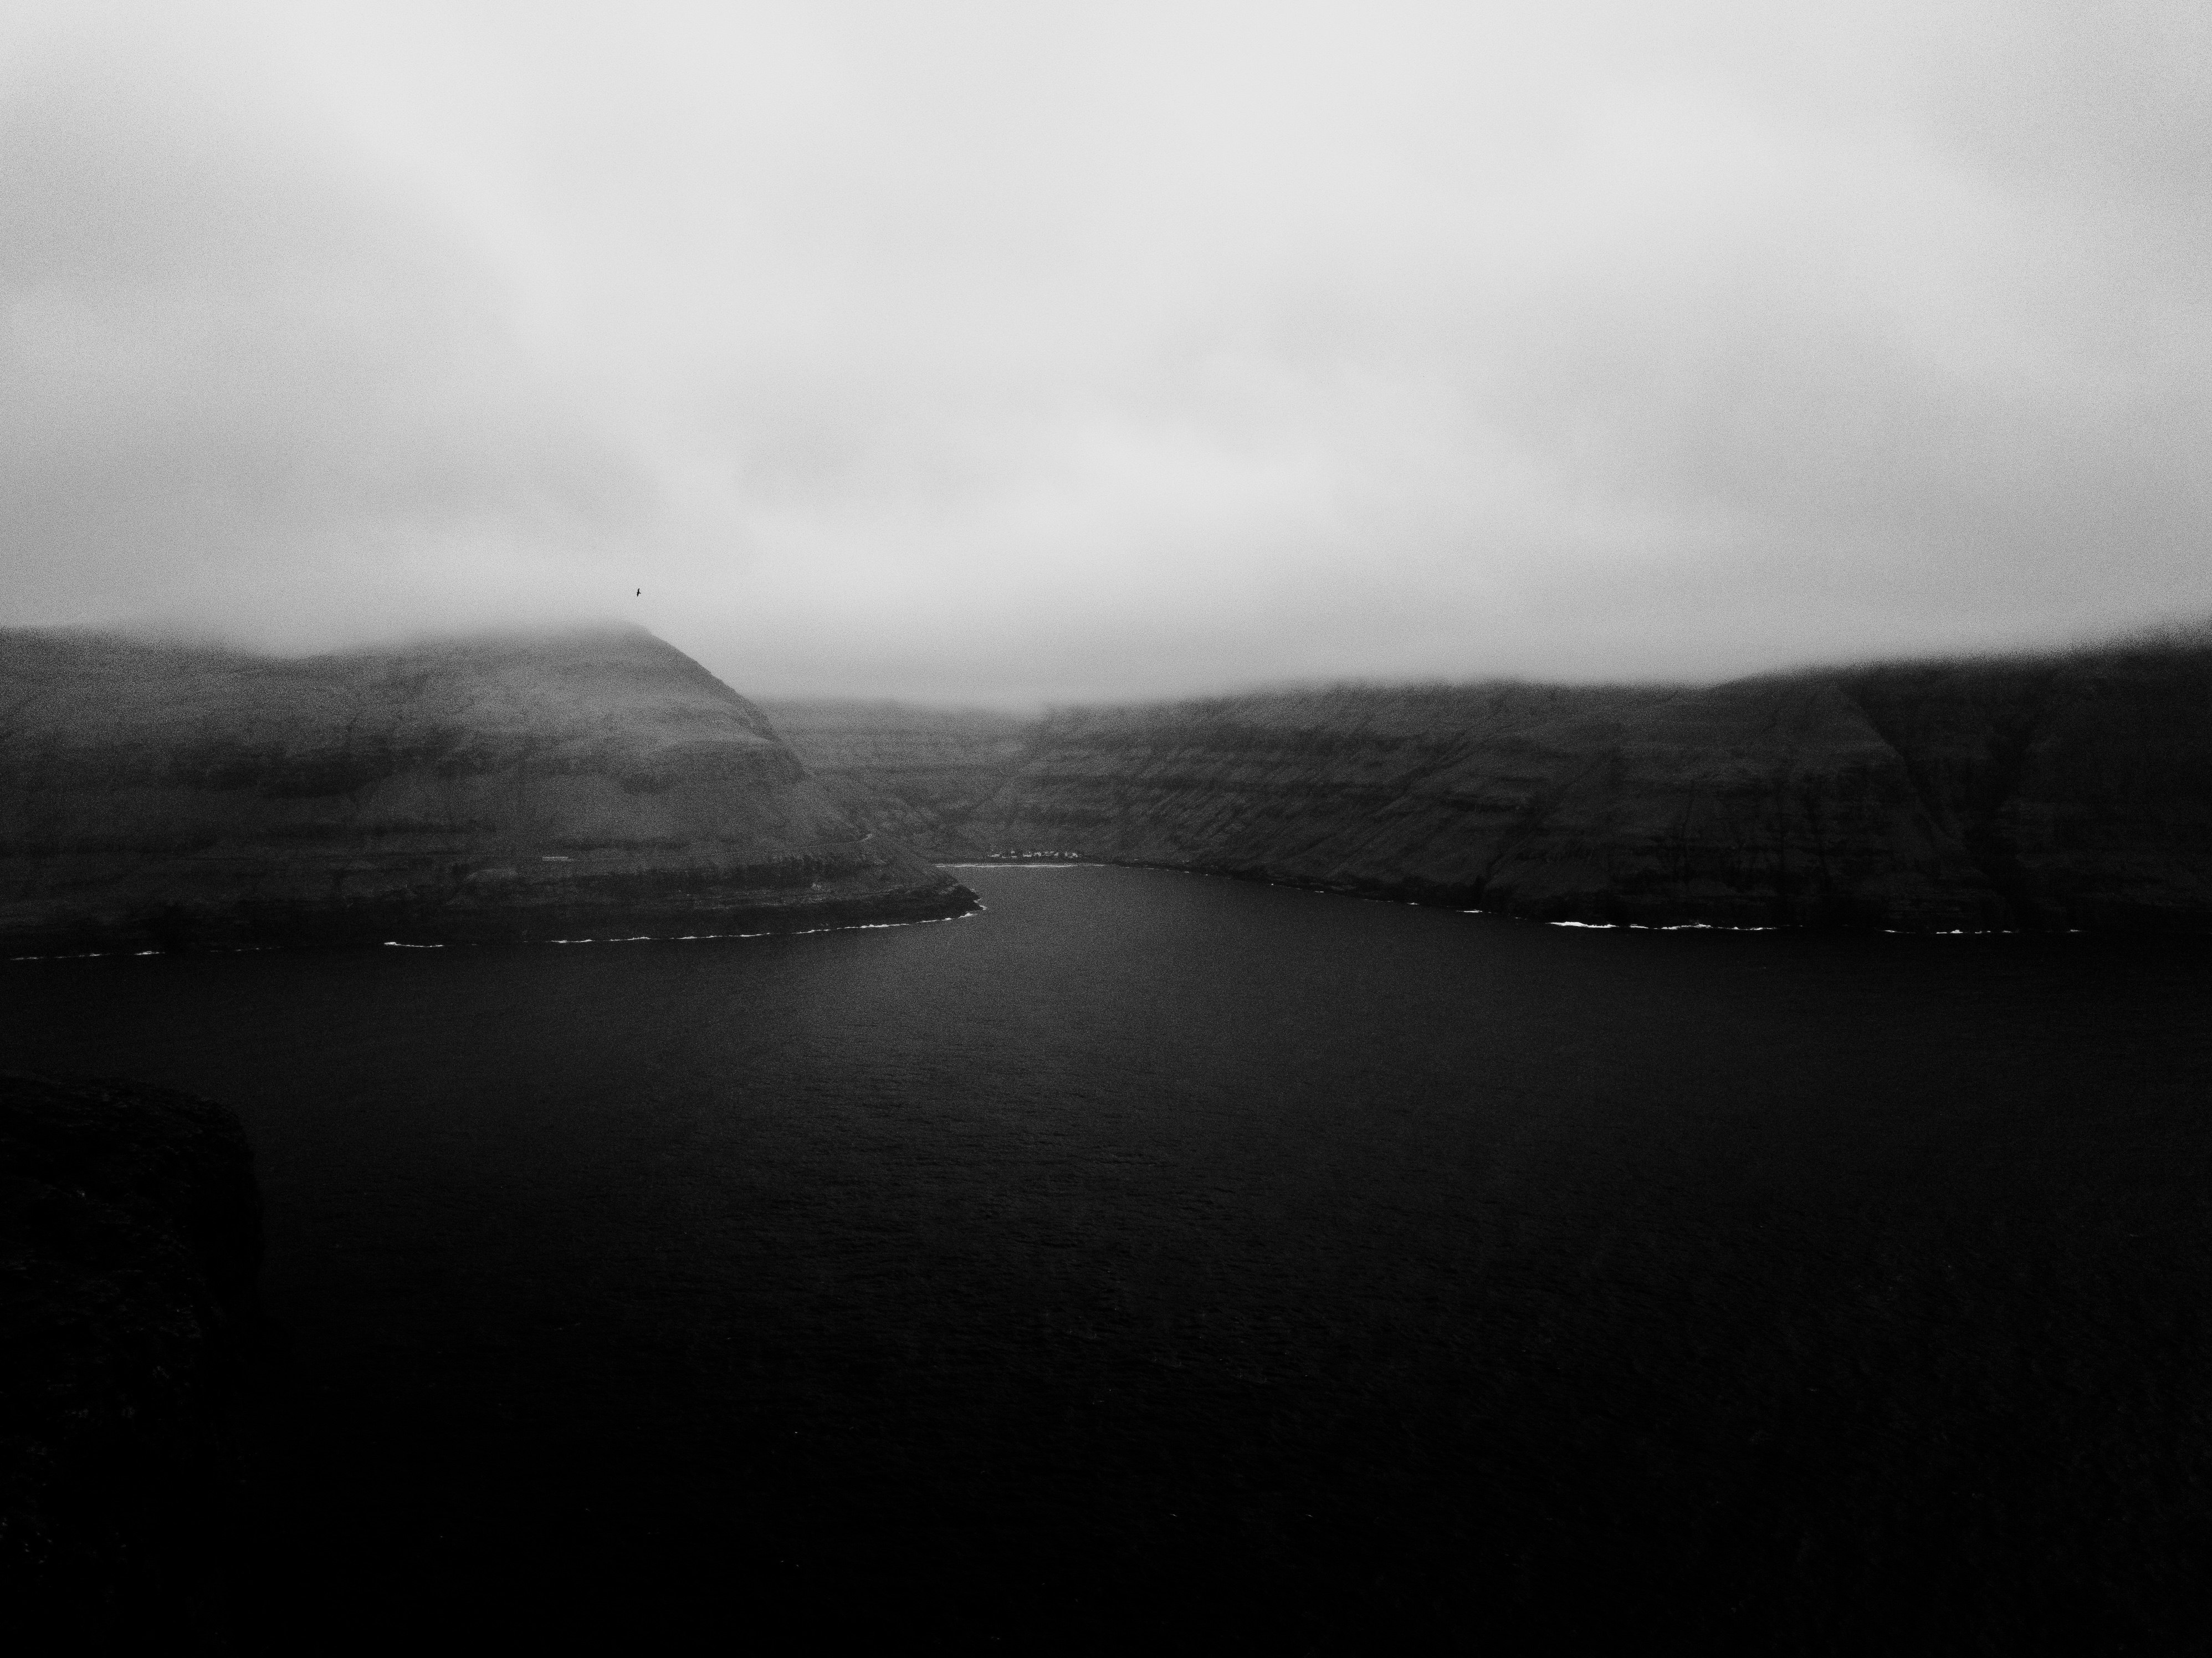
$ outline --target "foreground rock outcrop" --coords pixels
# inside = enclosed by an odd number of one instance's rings
[[[640,630],[443,642],[399,650],[284,659],[72,633],[0,633],[0,948],[9,953],[381,940],[437,943],[757,931],[958,914],[973,903],[963,887],[894,842],[852,825],[751,705],[685,656]]]
[[[247,1367],[262,1333],[254,1285],[262,1251],[259,1197],[243,1131],[225,1108],[163,1090],[0,1076],[0,1602],[11,1637],[26,1652],[228,1650],[242,1476],[239,1413]]]
[[[1034,724],[1011,759],[974,740],[962,760],[940,734],[917,746],[946,756],[924,790],[900,766],[876,763],[819,705],[778,705],[775,718],[812,768],[840,777],[856,816],[899,823],[919,847],[940,857],[1054,853],[1218,872],[1558,920],[1950,928],[2212,928],[2212,647],[2172,645],[2084,652],[2048,659],[1903,665],[1764,677],[1713,687],[1549,687],[1522,684],[1334,689],[1057,712]],[[863,722],[883,752],[888,714]]]

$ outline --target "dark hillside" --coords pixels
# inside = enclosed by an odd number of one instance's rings
[[[1033,722],[985,710],[940,709],[889,701],[763,701],[760,706],[779,734],[802,755],[808,770],[832,801],[864,829],[896,837],[940,858],[972,857],[990,851],[989,823],[979,818],[1026,756]]]
[[[1918,930],[2001,927],[2201,928],[2212,924],[2212,647],[2171,645],[2041,659],[1906,665],[1763,677],[1712,687],[1547,687],[1516,683],[1309,690],[1054,713],[1030,728],[1026,752],[988,802],[951,811],[901,768],[846,748],[840,774],[853,800],[939,856],[1052,853],[1200,869],[1563,920],[1885,926]],[[811,764],[830,743],[803,726],[793,740]],[[991,774],[976,764],[962,775],[971,792]]]
[[[0,634],[0,942],[15,954],[80,949],[396,939],[416,942],[713,932],[957,913],[968,902],[956,882],[845,818],[752,706],[678,652],[640,631],[446,642],[398,651],[283,659],[71,634]]]

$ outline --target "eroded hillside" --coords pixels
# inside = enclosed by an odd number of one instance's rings
[[[445,642],[399,651],[280,659],[76,634],[0,635],[0,938],[13,950],[377,938],[434,942],[733,930],[957,913],[969,902],[957,884],[893,842],[854,824],[816,785],[756,708],[680,653],[640,631]]]
[[[2046,659],[1898,665],[1759,678],[1710,688],[1481,685],[1332,689],[1054,713],[1030,727],[1018,756],[945,773],[927,790],[811,727],[793,735],[810,765],[837,764],[857,811],[872,811],[936,856],[1049,853],[1201,869],[1559,920],[1886,926],[2160,928],[2212,926],[2212,649],[2168,647],[2084,653]],[[947,811],[948,795],[975,793],[998,776],[995,793]]]
[[[808,771],[840,809],[863,828],[928,848],[930,857],[955,859],[986,855],[997,847],[996,798],[1030,754],[1034,722],[986,710],[936,708],[889,701],[765,701],[759,705],[779,734],[803,757]]]

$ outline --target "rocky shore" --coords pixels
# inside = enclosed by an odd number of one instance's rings
[[[127,1084],[0,1076],[0,1605],[15,1650],[33,1652],[219,1652],[230,1650],[244,1472],[240,1417],[247,1369],[264,1337],[254,1287],[262,1250],[260,1209],[249,1150],[237,1120],[223,1107],[182,1095]]]
[[[623,629],[444,642],[404,649],[286,659],[66,632],[0,633],[0,950],[9,955],[387,941],[446,944],[772,931],[960,914],[974,904],[964,888],[888,837],[854,827],[750,704],[680,653],[641,631]]]
[[[941,710],[900,724],[880,705],[864,720],[831,704],[770,704],[775,724],[861,823],[896,823],[921,851],[945,859],[1053,853],[1218,872],[1554,920],[1654,925],[1811,926],[1937,931],[2016,928],[2149,931],[2212,929],[2212,646],[2183,644],[1777,675],[1711,687],[1559,687],[1506,683],[1457,686],[1352,687],[1054,712],[1011,743],[1000,725],[979,725],[963,746],[947,735]]]

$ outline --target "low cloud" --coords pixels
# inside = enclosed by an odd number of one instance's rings
[[[98,6],[79,0],[0,24],[0,546],[11,622],[162,624],[301,649],[423,629],[614,616],[650,624],[745,689],[1030,702],[1327,676],[1710,677],[1814,659],[2044,643],[2212,611],[2203,447],[2212,431],[2212,118],[2191,82],[2212,41],[2193,9],[1988,6],[1323,6],[439,5]]]

